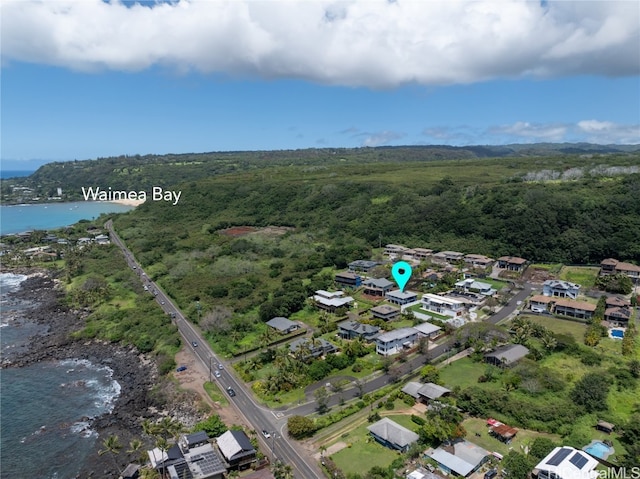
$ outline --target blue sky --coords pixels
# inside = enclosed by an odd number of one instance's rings
[[[422,2],[372,0],[343,2],[312,0],[308,2],[197,0],[168,3],[125,4],[92,0],[41,2],[10,0],[2,3],[2,57],[1,124],[3,168],[17,168],[34,160],[73,160],[127,154],[431,144],[491,144],[578,141],[601,143],[640,143],[640,4],[636,2],[535,2],[518,0]]]

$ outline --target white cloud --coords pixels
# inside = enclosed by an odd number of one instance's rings
[[[488,130],[491,134],[507,136],[508,137],[519,138],[520,140],[540,142],[556,142],[565,140],[568,129],[568,125],[556,124],[532,124],[528,122],[517,122],[511,125],[505,125],[493,127]]]
[[[406,136],[404,133],[386,130],[375,133],[369,134],[368,133],[366,138],[362,141],[362,146],[370,147],[374,147],[388,144],[393,141],[400,139]]]
[[[576,128],[579,134],[583,135],[586,141],[603,144],[636,144],[640,143],[640,124],[632,125],[621,125],[608,121],[588,120],[584,120],[577,123]]]
[[[475,82],[499,77],[552,76],[572,74],[631,75],[640,71],[640,4],[634,1],[544,2],[517,0],[412,0],[391,2],[384,0],[341,1],[325,0],[299,1],[197,0],[127,6],[115,1],[108,3],[98,0],[5,0],[2,4],[2,62],[14,60],[48,64],[84,71],[106,69],[136,71],[159,65],[181,71],[195,71],[277,78],[301,78],[328,84],[376,87],[391,87],[406,83],[441,84]]]

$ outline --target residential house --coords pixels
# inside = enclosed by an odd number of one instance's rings
[[[338,350],[336,346],[323,338],[312,339],[304,338],[300,338],[291,342],[289,346],[290,353],[296,355],[296,354],[300,348],[304,360],[314,357],[318,357],[329,353],[333,353]]]
[[[553,312],[559,315],[563,315],[576,318],[584,319],[588,319],[592,317],[596,309],[597,305],[582,301],[576,301],[568,299],[560,299],[555,302]]]
[[[349,307],[354,300],[351,296],[345,296],[343,291],[331,292],[323,290],[317,290],[313,298],[316,306],[321,309],[331,312],[335,312],[338,308],[345,307]]]
[[[243,430],[228,430],[215,440],[221,453],[228,464],[228,469],[233,470],[241,470],[249,468],[252,463],[256,461],[257,452],[246,435]]]
[[[631,317],[631,309],[628,307],[614,307],[612,308],[606,308],[604,315],[604,319],[609,322],[614,323],[618,325],[628,324]]]
[[[433,383],[428,383],[424,384],[417,382],[410,382],[402,388],[402,391],[418,400],[426,403],[438,399],[451,393],[451,390]]]
[[[376,261],[366,260],[356,260],[348,264],[348,268],[350,272],[354,272],[359,273],[357,272],[367,273],[380,264],[380,263]]]
[[[435,450],[431,449],[426,450],[424,454],[438,463],[438,467],[447,474],[452,474],[463,477],[468,477],[476,471],[489,459],[490,452],[468,441],[455,442],[454,446],[439,447]]]
[[[147,451],[152,467],[158,471],[164,471],[169,478],[180,478],[185,477],[195,479],[223,479],[227,471],[227,465],[219,453],[208,440],[205,432],[201,431],[193,434],[181,436],[178,442],[165,451],[155,448],[153,450]]]
[[[553,280],[548,280],[543,283],[543,294],[544,296],[576,299],[579,294],[581,286],[577,284],[566,281],[551,279]]]
[[[405,479],[441,479],[439,476],[421,467],[419,467],[412,471],[407,474]]]
[[[384,297],[386,293],[392,290],[394,283],[384,278],[374,279],[376,278],[366,279],[363,283],[364,289],[364,294],[373,296],[377,296]]]
[[[344,339],[352,339],[361,338],[367,341],[372,341],[381,329],[377,326],[366,324],[351,320],[347,320],[338,324],[338,334]]]
[[[385,297],[390,303],[400,305],[400,306],[415,302],[417,301],[417,293],[412,292],[408,291],[394,290],[386,293]]]
[[[400,309],[396,307],[389,305],[384,304],[377,306],[373,307],[370,311],[373,317],[387,321],[393,320],[399,317],[401,313]]]
[[[503,442],[508,444],[516,435],[519,430],[507,425],[500,422],[494,422],[490,427],[490,434],[498,439]]]
[[[623,307],[630,307],[630,303],[626,298],[619,296],[611,296],[606,298],[605,305],[606,303],[606,308]]]
[[[512,271],[520,272],[524,271],[527,261],[527,260],[519,257],[507,256],[503,256],[498,259],[498,268],[505,269]]]
[[[419,334],[419,336],[423,337],[432,338],[439,335],[441,331],[440,327],[435,325],[428,322],[424,322],[412,327],[417,330]]]
[[[419,437],[416,433],[402,426],[388,418],[383,418],[375,423],[367,427],[367,428],[376,441],[387,447],[404,452],[406,452],[412,444],[418,441]]]
[[[340,272],[335,275],[334,280],[338,287],[352,288],[354,289],[360,287],[362,283],[362,278],[357,274],[350,272]]]
[[[509,366],[515,363],[529,354],[529,349],[522,345],[518,344],[510,344],[508,345],[504,345],[497,348],[492,353],[485,354],[485,361],[498,366]]]
[[[94,242],[96,242],[98,244],[103,245],[110,244],[110,238],[109,236],[104,234],[101,234],[94,237]]]
[[[280,334],[288,334],[299,329],[299,324],[288,319],[283,317],[275,317],[265,323]]]
[[[611,258],[607,258],[600,263],[601,268],[600,275],[606,275],[619,273],[627,275],[634,283],[640,281],[640,266],[630,263],[618,261],[617,259]]]
[[[464,260],[464,253],[452,251],[442,251],[432,255],[432,261],[443,264],[446,263],[456,263]]]
[[[476,254],[468,254],[463,257],[465,263],[470,266],[476,268],[487,268],[491,266],[496,261],[491,258],[484,255]]]
[[[461,316],[464,311],[464,303],[458,300],[442,296],[429,293],[427,293],[422,296],[421,305],[422,309],[443,315],[453,317]]]
[[[433,249],[419,248],[414,248],[413,258],[416,260],[421,261],[425,260],[430,258],[433,253]]]
[[[529,306],[532,311],[538,313],[548,312],[550,304],[553,300],[549,296],[539,295],[533,295],[529,300]]]
[[[390,257],[401,257],[405,254],[404,253],[408,248],[404,246],[400,245],[391,244],[387,244],[385,247],[383,254]]]
[[[472,278],[469,278],[462,280],[455,283],[455,287],[458,291],[466,293],[474,293],[481,294],[485,296],[490,296],[495,295],[496,291],[491,284],[483,282],[478,281]]]
[[[599,477],[599,473],[595,470],[598,465],[598,461],[586,453],[569,446],[563,446],[555,448],[544,458],[536,465],[533,471],[533,476],[539,479],[595,479]]]
[[[409,349],[417,343],[419,336],[418,330],[408,327],[392,330],[378,335],[376,339],[376,352],[384,356],[388,356],[396,354],[404,350]]]

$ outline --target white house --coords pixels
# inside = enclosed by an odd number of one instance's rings
[[[472,278],[468,278],[457,282],[455,285],[456,290],[467,293],[469,292],[476,293],[488,296],[491,296],[496,293],[496,291],[491,284],[483,282],[478,281]]]
[[[334,292],[330,292],[323,290],[317,290],[313,297],[315,304],[320,308],[332,312],[341,307],[348,307],[355,300],[349,296],[344,296],[344,292],[340,291]]]
[[[419,333],[416,329],[407,327],[409,328],[401,328],[380,334],[376,339],[376,352],[384,356],[396,354],[405,349],[408,349],[415,345],[419,337]]]
[[[422,300],[422,309],[451,317],[461,316],[464,310],[464,303],[461,301],[429,293],[423,295]]]
[[[566,281],[560,280],[548,280],[543,283],[543,295],[550,297],[557,297],[564,298],[575,299],[579,296],[580,285]]]
[[[599,462],[586,453],[568,446],[554,448],[551,452],[536,465],[534,472],[537,470],[537,477],[540,479],[593,479],[600,477],[595,469]]]

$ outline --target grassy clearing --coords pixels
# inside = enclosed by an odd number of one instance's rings
[[[560,279],[579,284],[585,288],[590,288],[594,286],[599,271],[599,267],[587,267],[567,266],[563,266],[559,274]]]
[[[347,447],[332,455],[331,458],[341,470],[347,474],[352,473],[356,473],[360,474],[369,470],[374,466],[387,467],[399,454],[399,453],[383,446],[375,441],[368,432],[367,427],[370,423],[366,423],[353,430],[342,435],[339,440],[347,443]]]
[[[503,281],[496,280],[492,278],[482,278],[482,279],[477,280],[481,282],[490,284],[497,291],[499,291],[506,286],[506,283]]]
[[[491,452],[497,452],[503,455],[507,455],[511,449],[517,452],[523,452],[523,447],[530,444],[536,437],[547,437],[557,443],[561,443],[561,437],[557,435],[532,431],[524,429],[519,429],[516,436],[509,445],[502,442],[489,434],[485,419],[473,418],[464,420],[462,424],[467,432],[466,439],[478,445]]]
[[[554,333],[563,334],[568,334],[574,337],[577,341],[582,342],[587,326],[581,323],[573,321],[565,320],[553,317],[532,315],[526,315],[525,318],[530,320],[547,328]]]
[[[229,403],[225,394],[224,395],[217,385],[217,384],[208,381],[203,384],[204,389],[212,400],[222,405],[223,406],[227,406]]]
[[[478,383],[478,379],[484,372],[484,364],[474,363],[470,358],[465,357],[443,367],[440,371],[440,377],[446,387],[451,389],[457,385],[464,389],[471,386],[492,387],[496,387],[495,383]]]

